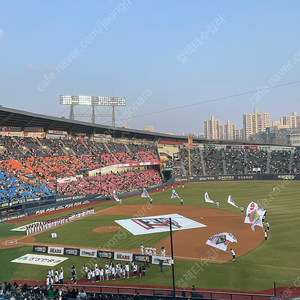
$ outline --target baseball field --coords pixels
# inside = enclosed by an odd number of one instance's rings
[[[210,182],[186,184],[184,188],[180,187],[175,188],[180,197],[184,199],[184,205],[180,205],[179,198],[171,199],[171,189],[152,193],[153,205],[149,204],[149,198],[136,197],[124,199],[122,205],[115,201],[104,202],[95,205],[95,214],[47,231],[28,236],[23,232],[11,231],[11,229],[37,221],[42,221],[64,215],[66,211],[44,216],[39,216],[34,219],[0,224],[0,261],[1,265],[0,282],[12,280],[45,280],[48,267],[26,264],[12,263],[11,261],[21,256],[32,252],[32,245],[59,246],[108,250],[139,253],[139,244],[155,246],[159,253],[162,246],[166,247],[166,255],[170,256],[170,243],[169,232],[134,235],[114,221],[136,217],[176,214],[205,225],[206,227],[174,231],[173,233],[175,280],[177,287],[190,287],[194,285],[198,288],[252,291],[260,291],[273,288],[273,282],[281,286],[295,286],[299,283],[300,263],[298,256],[300,241],[300,211],[299,198],[300,182],[288,180],[281,181],[270,181]],[[244,216],[239,209],[227,203],[228,195],[231,195],[236,204],[246,208],[251,201],[258,203],[259,207],[267,210],[267,220],[270,225],[268,240],[264,241],[264,231],[258,225],[252,232],[250,224],[244,224],[245,212]],[[126,280],[126,284],[165,286],[172,286],[171,266],[164,266],[164,273],[160,273],[159,265],[151,265],[146,271],[146,276]],[[217,250],[205,244],[209,237],[220,232],[231,232],[236,238],[238,243],[230,243],[227,250],[233,248],[236,253],[236,261],[231,261],[231,253]],[[75,264],[79,278],[85,277],[81,270],[84,264],[93,264],[96,260],[99,266],[104,267],[106,259],[91,259],[87,257],[69,256],[67,260],[53,268],[58,269],[62,266],[65,271],[65,280],[69,279],[70,266]],[[211,200],[220,202],[219,210],[215,205],[204,201],[204,192],[208,192]],[[115,279],[114,284],[125,284],[124,279]],[[53,239],[49,234],[53,232],[57,233],[57,237]],[[79,210],[78,207],[67,212]],[[276,192],[271,192],[274,185]]]

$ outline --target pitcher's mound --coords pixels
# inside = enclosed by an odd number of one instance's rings
[[[121,229],[121,227],[117,226],[105,226],[101,227],[98,227],[93,229],[92,231],[98,233],[104,233],[117,231]]]

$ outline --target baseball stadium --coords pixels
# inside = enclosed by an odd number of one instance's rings
[[[184,299],[239,299],[294,298],[300,295],[299,282],[300,263],[298,257],[300,228],[299,224],[300,150],[296,147],[229,141],[214,141],[101,125],[0,107],[1,133],[0,138],[1,172],[0,259],[1,263],[0,280],[2,287],[16,294],[16,299],[40,299],[53,298],[52,292],[57,291],[57,299],[77,298],[81,292],[91,299],[120,299],[129,296],[133,299],[170,299],[178,296]]]

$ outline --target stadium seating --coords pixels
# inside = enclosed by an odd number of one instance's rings
[[[91,141],[74,139],[34,138],[28,137],[24,138],[0,136],[0,159],[1,181],[6,181],[8,186],[2,186],[0,197],[1,201],[9,201],[13,199],[25,199],[31,197],[38,197],[42,195],[52,195],[56,191],[60,194],[70,195],[75,194],[94,194],[111,195],[114,189],[118,192],[126,192],[146,187],[162,184],[162,178],[157,170],[136,170],[131,169],[124,172],[114,172],[100,176],[88,177],[85,172],[120,164],[151,162],[160,161],[156,146],[152,143],[141,142],[135,143],[133,141],[121,142],[101,140]],[[299,151],[280,151],[240,149],[225,149],[224,147],[206,148],[201,145],[194,145],[190,151],[190,161],[188,154],[188,148],[184,145],[178,147],[178,153],[175,153],[173,159],[166,160],[166,165],[173,168],[173,176],[189,176],[189,161],[191,166],[191,175],[214,175],[264,173],[278,174],[283,173],[300,173],[300,156]],[[60,181],[56,184],[57,179],[72,178],[73,181]]]

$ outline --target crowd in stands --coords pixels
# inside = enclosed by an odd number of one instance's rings
[[[13,199],[23,199],[39,197],[50,196],[57,192],[63,194],[87,194],[100,193],[104,195],[110,195],[114,189],[119,192],[132,190],[141,187],[146,187],[161,184],[161,179],[159,173],[151,170],[147,171],[135,172],[131,171],[100,176],[77,178],[81,170],[93,170],[122,163],[145,162],[151,162],[158,161],[157,152],[153,144],[142,143],[138,144],[128,143],[130,144],[100,141],[96,142],[73,139],[69,140],[65,139],[58,139],[9,137],[5,136],[0,136],[0,154],[3,159],[0,162],[0,179],[2,183],[0,187],[0,203],[4,201],[10,201]],[[76,178],[76,182],[67,183],[54,183],[60,178],[66,178]]]
[[[190,151],[191,174],[195,176],[198,175],[229,175],[234,174],[238,175],[258,173],[263,174],[269,173],[272,174],[279,174],[300,173],[300,151],[296,150],[292,154],[290,150],[272,150],[244,149],[226,149],[220,148],[208,149],[204,148],[200,149],[198,146],[194,146]],[[168,161],[168,165],[173,166],[173,176],[187,176],[189,171],[189,165],[188,148],[185,146],[181,146],[178,153],[175,153],[173,159]]]
[[[31,286],[26,283],[22,284],[17,284],[15,281],[13,284],[5,282],[2,284],[0,284],[0,290],[1,294],[4,299],[17,300],[44,300],[48,299],[63,300],[73,299],[84,300],[140,300],[140,296],[138,292],[132,295],[122,295],[106,293],[105,294],[90,292],[86,292],[85,290],[72,288],[73,287],[68,286],[62,289],[54,286],[50,286],[49,288],[43,284]]]
[[[243,149],[238,149],[234,150],[230,149],[227,149],[223,151],[226,164],[226,173],[229,174],[236,174],[240,175],[245,173],[245,167],[246,165],[244,159],[245,161],[245,150]]]
[[[294,152],[293,156],[293,160],[291,166],[291,173],[300,173],[300,151],[296,151],[298,152]]]
[[[20,178],[13,176],[5,171],[0,170],[0,204],[9,203],[15,200],[30,199],[39,198],[53,195],[53,192],[43,184],[30,184],[24,181]]]
[[[122,192],[128,192],[137,189],[141,189],[144,187],[149,187],[158,185],[162,184],[162,181],[159,172],[155,170],[146,170],[142,171],[136,170],[138,171],[129,171],[112,173],[100,176],[100,174],[96,176],[83,178],[77,178],[77,180],[66,183],[59,183],[57,187],[59,195],[94,194],[101,194],[105,196],[111,195],[115,189],[117,193]]]
[[[291,151],[272,151],[270,155],[270,173],[277,173],[275,174],[284,173],[289,173],[289,165],[291,153]]]
[[[249,150],[245,152],[246,158],[246,164],[248,171],[248,173],[252,173],[253,168],[260,168],[260,173],[267,173],[267,167],[268,153],[267,151],[259,150]]]
[[[154,144],[144,142],[136,143],[131,142],[91,141],[74,139],[34,138],[28,138],[0,136],[0,188],[0,202],[8,202],[17,199],[24,199],[51,196],[57,192],[64,195],[79,194],[92,194],[111,195],[113,190],[120,192],[127,192],[132,190],[162,184],[160,173],[154,170],[130,170],[103,175],[99,173],[92,177],[81,176],[83,171],[97,170],[112,165],[148,162],[154,162],[159,160],[157,150]],[[299,152],[240,149],[203,148],[195,145],[191,149],[189,158],[187,146],[180,146],[179,152],[167,164],[173,168],[173,176],[187,176],[189,172],[189,162],[191,166],[191,175],[203,175],[250,174],[254,172],[261,173],[283,173],[300,172],[299,163],[300,157]],[[54,183],[61,178],[75,178],[75,181]]]

